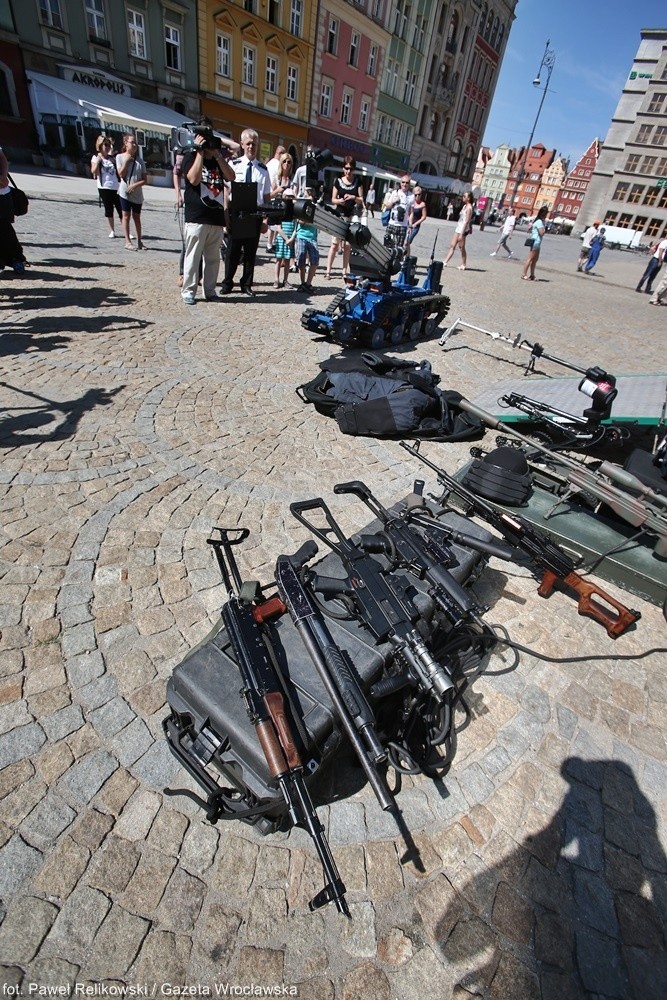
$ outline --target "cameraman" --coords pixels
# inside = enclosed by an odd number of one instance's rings
[[[193,147],[184,154],[182,164],[182,175],[185,180],[184,201],[184,240],[185,252],[182,291],[183,302],[187,305],[195,305],[200,263],[203,257],[203,290],[206,301],[217,300],[216,287],[220,263],[220,244],[225,221],[224,198],[225,193],[224,180],[232,180],[235,176],[232,168],[223,154],[221,140],[214,135],[212,129],[202,127],[196,131]]]
[[[251,297],[255,294],[252,287],[254,275],[254,269],[259,240],[263,225],[262,213],[258,212],[256,219],[255,233],[252,237],[234,238],[233,226],[226,259],[225,277],[221,287],[221,293],[226,294],[232,291],[235,273],[243,255],[243,267],[240,285],[242,292]],[[242,183],[255,183],[257,192],[257,206],[261,208],[270,201],[271,184],[268,171],[265,165],[256,159],[258,144],[258,133],[251,129],[245,129],[241,135],[241,144],[245,154],[230,161],[233,176],[229,179]]]

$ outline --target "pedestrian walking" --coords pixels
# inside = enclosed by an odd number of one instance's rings
[[[418,185],[413,192],[414,199],[409,211],[409,222],[406,243],[410,246],[427,217],[427,209],[422,190]]]
[[[591,248],[593,241],[599,234],[600,220],[595,220],[585,231],[583,235],[579,258],[577,264],[577,271],[582,272],[591,252]]]
[[[454,234],[451,241],[448,253],[443,263],[446,268],[448,264],[458,246],[463,263],[457,268],[460,270],[466,270],[467,263],[466,242],[466,237],[472,233],[472,220],[474,209],[474,200],[471,192],[466,192],[463,196],[463,205],[461,209]]]
[[[498,243],[495,249],[490,255],[491,257],[496,256],[500,249],[504,249],[507,253],[509,258],[513,258],[513,253],[509,245],[509,240],[513,232],[516,225],[516,215],[511,209],[504,221]]]
[[[547,206],[542,206],[539,210],[537,215],[532,225],[531,235],[526,241],[526,245],[530,247],[528,256],[525,262],[522,277],[523,280],[535,280],[535,268],[540,255],[542,240],[546,230],[545,224],[545,220],[549,210]]]
[[[646,284],[645,293],[651,293],[653,282],[661,267],[667,250],[667,238],[654,244],[649,251],[652,255],[640,280],[635,290],[640,293],[643,289],[642,286]]]
[[[373,183],[372,183],[366,195],[365,205],[366,207],[367,213],[370,213],[371,217],[374,218],[374,211],[376,196],[376,191]]]
[[[593,272],[593,269],[596,265],[605,242],[605,227],[601,226],[597,236],[594,237],[591,244],[589,256],[584,266],[584,273],[589,274]]]

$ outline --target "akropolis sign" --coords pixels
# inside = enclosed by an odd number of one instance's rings
[[[63,74],[63,78],[70,81],[93,89],[98,92],[105,91],[120,96],[131,97],[133,88],[124,81],[96,69],[78,69],[74,67],[64,65],[60,67]]]

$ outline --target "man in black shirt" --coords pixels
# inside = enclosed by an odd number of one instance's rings
[[[185,180],[184,201],[184,233],[185,255],[181,294],[184,304],[194,305],[200,264],[203,258],[202,282],[206,301],[217,300],[216,286],[220,264],[220,247],[223,227],[225,223],[224,198],[224,180],[234,180],[235,173],[220,149],[208,148],[206,136],[195,135],[194,148],[184,153],[181,170]]]

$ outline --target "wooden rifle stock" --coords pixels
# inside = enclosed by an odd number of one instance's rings
[[[548,598],[558,583],[575,591],[578,596],[578,611],[580,615],[591,617],[603,625],[610,637],[614,639],[621,635],[642,616],[640,612],[627,607],[606,593],[603,589],[588,582],[574,571],[561,578],[553,570],[546,569],[537,592],[540,596]],[[608,607],[604,606],[602,600]]]

